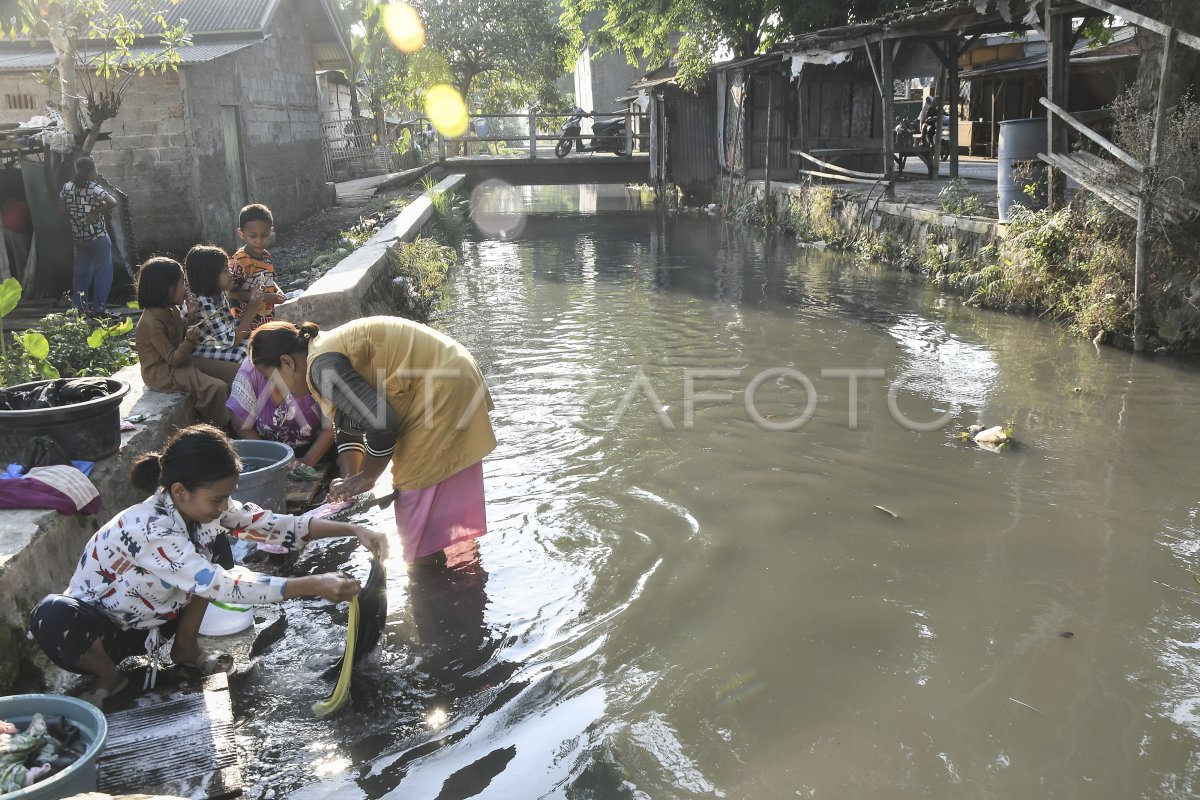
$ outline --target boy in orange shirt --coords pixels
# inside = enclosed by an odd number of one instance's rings
[[[240,212],[238,235],[244,244],[230,257],[229,269],[233,276],[233,285],[230,292],[231,308],[235,316],[240,316],[245,309],[252,291],[260,288],[263,292],[263,304],[250,329],[254,330],[262,324],[273,319],[274,306],[287,300],[275,283],[272,257],[266,248],[273,234],[273,218],[269,209],[263,204],[252,204],[244,207]]]

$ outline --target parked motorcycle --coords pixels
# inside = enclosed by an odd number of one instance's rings
[[[562,159],[571,152],[573,145],[578,153],[597,152],[610,152],[620,155],[625,155],[625,117],[608,120],[594,120],[591,144],[585,146],[581,133],[582,119],[588,115],[583,109],[576,107],[569,118],[565,121],[560,131],[560,138],[555,148],[555,156]]]

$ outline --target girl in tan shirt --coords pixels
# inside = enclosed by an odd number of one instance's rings
[[[177,261],[163,256],[148,259],[140,268],[137,283],[137,298],[142,314],[136,327],[135,340],[143,381],[148,388],[160,391],[178,391],[188,396],[201,420],[222,428],[229,422],[229,412],[225,405],[230,390],[227,383],[200,370],[191,352],[202,334],[199,325],[187,326],[179,308],[189,301],[183,268]]]

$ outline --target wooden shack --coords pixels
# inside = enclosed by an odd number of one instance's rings
[[[1039,101],[1046,93],[1047,57],[1044,47],[1041,53],[1014,58],[1004,58],[981,62],[973,48],[972,52],[964,54],[960,62],[962,80],[964,84],[962,118],[959,124],[959,145],[969,155],[996,157],[1000,121],[1046,116]],[[1095,111],[1109,106],[1133,81],[1137,71],[1138,55],[1133,26],[1125,26],[1114,33],[1110,41],[1100,44],[1080,43],[1071,49],[1066,109],[1074,113]]]
[[[634,119],[647,121],[648,130],[634,132],[649,134],[651,162],[650,179],[653,184],[667,183],[679,187],[692,203],[711,200],[714,181],[718,173],[714,132],[716,124],[715,95],[711,80],[692,91],[681,88],[675,66],[668,66],[647,74],[630,86],[634,94],[625,99]]]

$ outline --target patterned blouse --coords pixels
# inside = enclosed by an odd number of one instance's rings
[[[247,354],[244,344],[235,345],[237,325],[225,295],[222,291],[217,297],[197,296],[197,314],[201,331],[201,337],[193,349],[192,356],[196,358],[206,358],[238,363],[246,359]]]
[[[250,291],[256,288],[266,291],[278,291],[272,257],[269,251],[264,250],[261,258],[253,258],[242,246],[230,258],[229,269],[233,277],[233,289],[239,291]],[[274,319],[274,305],[266,302],[252,324],[251,331],[265,323]],[[232,306],[234,316],[240,318],[245,308],[245,303],[235,300]]]
[[[250,361],[245,360],[233,380],[227,405],[237,426],[245,428],[252,422],[258,435],[264,439],[281,442],[295,449],[309,446],[322,429],[322,412],[310,393],[298,396],[289,393],[278,403],[274,399],[270,380],[257,371]]]
[[[226,532],[245,540],[301,549],[309,540],[309,519],[274,513],[230,499],[228,510],[214,522],[187,527],[166,490],[160,489],[146,501],[125,510],[100,529],[87,543],[66,593],[70,596],[102,607],[116,623],[126,629],[153,629],[178,616],[195,595],[229,603],[260,604],[282,601],[287,579],[256,573],[238,565],[228,571],[212,561],[212,544],[218,535]]]
[[[97,209],[107,193],[96,181],[90,180],[79,188],[72,182],[66,182],[60,193],[60,197],[65,203],[67,207],[73,238],[77,240],[93,240],[108,235],[103,217],[89,223],[86,217]]]

